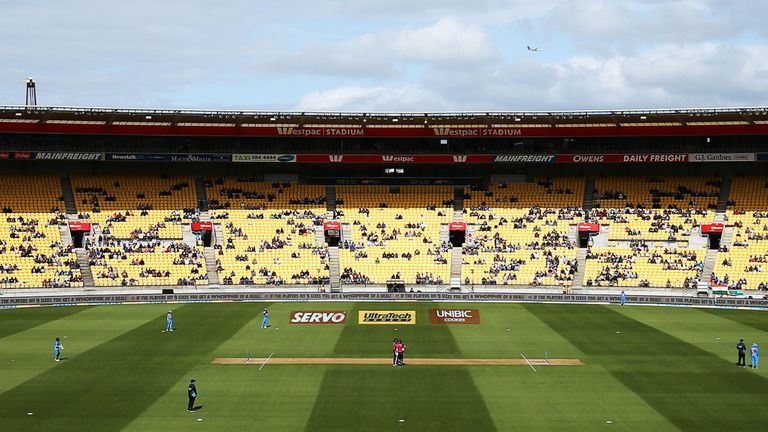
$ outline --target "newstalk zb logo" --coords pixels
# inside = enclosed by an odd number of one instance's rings
[[[402,324],[409,325],[416,324],[416,310],[377,310],[375,311],[359,311],[359,324],[387,325],[394,324]]]

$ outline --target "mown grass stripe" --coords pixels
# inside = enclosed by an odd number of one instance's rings
[[[479,431],[496,431],[495,426],[479,392],[466,367],[437,367],[401,368],[388,366],[329,366],[323,378],[313,410],[306,427],[308,431],[412,430],[417,431],[472,430]],[[347,357],[353,354],[358,357],[391,357],[391,340],[399,336],[408,346],[407,354],[416,357],[461,357],[461,352],[448,327],[427,324],[427,312],[431,305],[400,304],[390,309],[417,310],[418,325],[357,325],[357,310],[382,308],[371,305],[358,306],[351,311],[350,319],[337,341],[333,356]]]
[[[0,395],[0,416],[3,420],[3,430],[63,431],[68,430],[88,430],[111,431],[121,430],[155,401],[165,394],[199,362],[253,317],[251,304],[233,304],[207,305],[174,306],[175,322],[178,330],[173,333],[162,333],[165,318],[161,315],[156,319],[92,349]],[[179,392],[180,410],[185,403],[185,388],[172,389]],[[34,416],[27,416],[27,412],[34,412]]]
[[[768,312],[762,311],[745,310],[723,309],[701,309],[713,315],[733,321],[740,324],[754,328],[758,330],[768,332]]]
[[[768,412],[764,410],[762,397],[768,387],[768,380],[747,370],[735,368],[731,363],[702,349],[604,306],[549,305],[545,308],[538,305],[525,305],[531,312],[585,353],[587,363],[596,362],[678,428],[685,431],[719,431],[732,429],[735,421],[743,429],[761,429],[768,421]],[[734,413],[745,413],[737,418],[733,418]],[[732,393],[724,393],[722,389],[732,389]],[[614,419],[618,425],[621,419]]]
[[[44,324],[48,322],[64,318],[91,308],[82,306],[76,307],[55,307],[27,308],[9,309],[4,311],[0,311],[0,339]]]

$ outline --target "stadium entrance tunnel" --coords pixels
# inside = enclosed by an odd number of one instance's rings
[[[73,244],[75,248],[82,248],[84,245],[84,238],[88,235],[90,235],[91,229],[91,223],[73,222],[69,222],[69,229]]]
[[[326,221],[323,223],[325,242],[331,247],[335,247],[339,245],[341,237],[341,223],[337,221]]]
[[[453,222],[449,224],[449,241],[453,247],[461,247],[465,243],[466,237],[466,229],[467,225],[463,222]]]

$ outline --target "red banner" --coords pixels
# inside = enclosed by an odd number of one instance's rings
[[[210,221],[200,221],[202,222],[192,223],[191,226],[192,230],[195,231],[212,231],[213,227],[213,223]]]
[[[722,233],[725,226],[721,223],[713,223],[711,224],[702,224],[701,226],[701,230],[702,234],[717,233]]]
[[[449,231],[466,231],[466,227],[467,227],[466,223],[462,222],[453,222],[449,224]]]
[[[337,230],[337,231],[341,230],[341,226],[340,222],[336,221],[325,221],[323,224],[325,230]]]
[[[679,163],[688,161],[688,154],[664,153],[658,154],[557,154],[555,161],[558,163]]]
[[[415,164],[422,163],[429,164],[433,163],[442,164],[467,163],[491,163],[493,160],[493,155],[389,155],[357,154],[300,154],[296,156],[296,162],[301,163],[364,163],[387,164]]]
[[[600,225],[595,223],[582,222],[578,224],[578,231],[581,232],[599,232],[600,230]]]
[[[75,232],[90,232],[91,230],[91,224],[89,223],[77,222],[69,222],[69,227],[70,231]]]

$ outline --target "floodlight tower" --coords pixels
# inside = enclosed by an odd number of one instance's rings
[[[36,93],[36,84],[34,80],[30,77],[25,81],[26,85],[26,106],[37,106]]]

